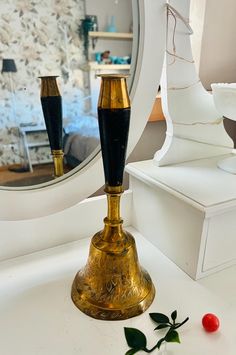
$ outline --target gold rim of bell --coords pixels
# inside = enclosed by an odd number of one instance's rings
[[[101,79],[101,87],[98,102],[98,109],[122,109],[129,108],[131,106],[127,88],[126,81],[126,74],[100,74]]]
[[[52,150],[53,161],[54,165],[54,175],[55,177],[59,177],[64,175],[64,168],[63,159],[64,155],[63,150]]]
[[[42,76],[38,77],[42,80],[41,91],[41,95],[40,93],[41,98],[48,97],[61,97],[60,92],[58,88],[56,78],[59,76]]]
[[[118,186],[115,186],[105,185],[104,192],[109,194],[113,193],[111,194],[118,194],[116,193],[120,194],[124,192],[123,186],[122,185]]]
[[[94,304],[93,300],[83,298],[84,295],[79,293],[76,287],[76,277],[72,286],[72,293],[71,291],[72,300],[76,307],[89,316],[96,319],[104,320],[108,321],[119,320],[123,320],[131,318],[139,315],[146,311],[152,303],[154,299],[155,295],[155,289],[150,278],[150,288],[148,292],[143,299],[139,300],[137,299],[135,303],[127,307],[122,307],[112,308]],[[143,276],[149,278],[148,273],[144,270],[142,270]]]
[[[55,156],[64,156],[64,153],[62,149],[58,150],[52,150],[52,155]]]

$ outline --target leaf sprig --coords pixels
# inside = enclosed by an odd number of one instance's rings
[[[177,312],[176,310],[171,313],[171,321],[169,317],[162,313],[149,313],[149,315],[154,322],[158,324],[154,330],[158,330],[168,328],[168,330],[165,335],[165,336],[158,340],[158,342],[150,349],[147,348],[147,339],[144,333],[139,330],[135,328],[129,328],[125,327],[124,330],[127,343],[130,348],[124,355],[132,355],[136,353],[141,350],[147,353],[150,353],[156,349],[160,349],[162,342],[173,342],[180,343],[180,340],[178,332],[176,330],[188,321],[190,317],[187,317],[184,321],[180,322],[176,322],[177,316]]]

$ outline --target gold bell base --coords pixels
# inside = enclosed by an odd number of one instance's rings
[[[144,312],[151,304],[155,295],[155,289],[148,273],[140,267],[138,260],[135,242],[133,236],[124,230],[120,229],[121,238],[119,242],[109,242],[104,239],[104,233],[106,236],[106,231],[98,232],[92,239],[88,261],[85,267],[77,273],[72,286],[72,299],[77,308],[86,314],[94,318],[102,320],[124,320],[138,315]],[[113,228],[117,230],[117,226]]]

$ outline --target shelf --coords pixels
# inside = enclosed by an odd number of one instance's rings
[[[21,131],[26,132],[24,133],[33,132],[37,132],[46,131],[46,127],[44,126],[38,126],[34,125],[36,126],[24,126],[20,127]]]
[[[130,64],[99,64],[95,62],[90,62],[89,64],[90,70],[129,70],[130,68]]]
[[[49,146],[49,141],[43,141],[45,142],[32,143],[28,143],[28,148],[33,148],[38,147]]]
[[[32,165],[45,164],[52,163],[53,161],[53,159],[46,159],[42,160],[32,160],[31,163]]]
[[[45,133],[47,133],[46,127],[41,125],[32,125],[27,126],[23,126],[20,128],[24,146],[25,158],[27,159],[29,167],[31,172],[33,171],[32,165],[42,164],[51,162],[53,160],[44,159],[40,158],[36,160],[32,158],[32,153],[34,152],[33,148],[48,147],[49,147],[50,150],[49,142],[47,138],[46,136],[45,138]],[[35,139],[32,139],[32,135],[34,137],[35,133],[38,137]],[[40,137],[41,141],[38,141]],[[33,140],[36,140],[35,143]],[[31,137],[30,139],[28,138]]]
[[[124,39],[131,40],[133,38],[133,34],[131,33],[113,32],[108,32],[94,31],[90,31],[89,34],[90,37],[95,38],[105,38],[109,39],[110,38],[115,39],[119,39],[126,40]]]

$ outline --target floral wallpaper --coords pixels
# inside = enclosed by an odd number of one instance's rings
[[[0,66],[3,58],[11,58],[15,60],[17,72],[12,74],[12,80],[14,91],[13,96],[10,89],[10,79],[7,73],[0,73],[0,165],[18,162],[20,154],[17,153],[19,136],[17,130],[21,125],[26,126],[35,124],[40,125],[44,124],[40,102],[40,75],[59,75],[58,82],[63,99],[64,124],[73,123],[81,112],[88,109],[86,98],[89,94],[89,81],[88,72],[84,71],[85,59],[83,52],[83,45],[78,35],[78,26],[85,13],[85,0],[14,0],[7,2],[1,2],[0,21]]]

